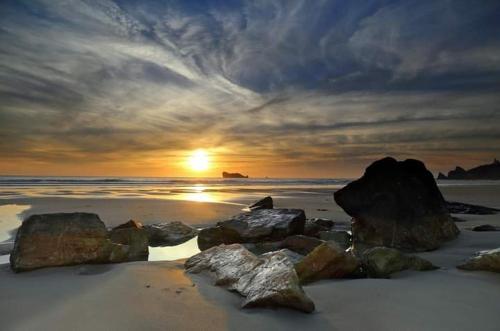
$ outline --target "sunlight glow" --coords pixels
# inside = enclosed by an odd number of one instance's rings
[[[204,171],[208,169],[210,164],[209,165],[210,162],[208,154],[202,149],[197,149],[199,150],[196,150],[189,156],[188,161],[188,165],[191,170],[196,171]]]

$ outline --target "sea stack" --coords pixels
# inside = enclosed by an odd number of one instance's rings
[[[334,194],[335,201],[340,206],[352,217],[352,236],[353,245],[356,250],[362,251],[367,248],[378,246],[390,247],[413,252],[426,251],[438,248],[443,242],[456,238],[459,232],[449,213],[444,199],[432,175],[421,161],[410,159],[399,162],[388,156],[371,164],[361,178],[352,182]]]

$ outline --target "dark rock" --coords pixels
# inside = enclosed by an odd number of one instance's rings
[[[222,175],[223,178],[248,178],[248,176],[245,176],[239,173],[233,173],[223,172]]]
[[[411,251],[424,251],[436,249],[444,242],[456,238],[459,232],[449,214],[444,200],[431,173],[427,170],[422,162],[410,159],[400,162],[388,157],[375,162],[368,167],[362,177],[334,193],[334,197],[337,204],[353,217],[352,224],[353,247],[360,252],[369,247],[381,246],[390,247]]]
[[[286,249],[277,250],[265,253],[259,256],[264,257],[268,255],[268,254],[272,254],[275,252],[280,252],[286,255],[292,264],[294,264],[294,265],[301,261],[304,257],[304,255],[302,255],[291,250],[284,248]]]
[[[335,278],[343,278],[348,277],[355,273],[359,267],[359,261],[354,255],[349,252],[346,252],[334,242],[325,242],[317,247],[310,253],[303,258],[300,262],[295,265],[295,269],[302,284],[311,282],[322,279]]]
[[[307,255],[318,246],[322,244],[324,241],[317,238],[300,235],[293,235],[295,236],[290,236],[284,239],[281,243],[280,247],[289,249],[293,251],[302,255]]]
[[[408,256],[395,249],[384,247],[374,247],[363,252],[362,257],[362,262],[363,268],[366,272],[368,277],[375,278],[389,278],[391,274],[408,269],[420,271],[425,271],[439,269],[430,262],[417,256]]]
[[[437,178],[438,180],[447,179],[447,177],[442,173],[440,171]]]
[[[461,214],[484,215],[490,215],[498,213],[500,210],[498,209],[487,207],[477,205],[469,204],[458,202],[451,202],[447,201],[446,206],[449,212],[453,214]]]
[[[251,252],[256,255],[259,255],[274,251],[277,251],[281,249],[281,247],[282,241],[277,241],[275,242],[268,242],[246,243],[242,243],[243,246]]]
[[[491,250],[479,252],[477,256],[471,258],[462,265],[456,267],[463,270],[480,270],[485,271],[500,272],[500,248]]]
[[[108,234],[104,224],[96,214],[86,213],[61,213],[53,214],[32,215],[23,222],[17,233],[14,248],[10,257],[11,268],[16,272],[30,270],[45,267],[97,263],[123,262],[128,260],[129,246],[112,243],[108,238]]]
[[[496,231],[500,231],[500,227],[495,226],[488,224],[484,224],[486,225],[482,225],[476,226],[471,229],[472,231],[483,232]]]
[[[198,234],[198,230],[190,226],[186,225],[181,222],[170,222],[168,223],[161,223],[146,225],[144,227],[147,233],[149,241],[149,245],[154,247],[159,246],[173,246],[181,244],[193,238]]]
[[[114,228],[109,232],[109,237],[112,242],[120,244],[129,246],[128,259],[130,261],[147,261],[149,253],[149,245],[148,236],[146,232],[141,223],[133,220],[128,221],[130,222],[125,223]]]
[[[341,248],[346,249],[350,247],[351,245],[351,235],[348,231],[340,230],[333,230],[331,231],[322,231],[319,233],[319,237],[321,240],[328,241],[333,241],[337,243]]]
[[[287,307],[310,313],[314,310],[314,304],[307,296],[302,289],[292,263],[284,252],[280,251],[266,254],[259,258],[251,253],[238,243],[231,245],[222,245],[210,248],[188,259],[185,264],[187,272],[198,273],[208,269],[215,278],[216,285],[222,285],[241,294],[245,299],[242,304],[242,308],[259,307]]]
[[[267,241],[279,241],[289,236],[297,234],[302,234],[304,230],[305,215],[303,210],[295,209],[262,209],[240,214],[226,221],[218,222],[216,226],[204,229],[199,232],[198,239],[198,245],[201,251],[221,244],[244,243],[253,243]]]
[[[328,219],[320,218],[312,218],[306,220],[304,230],[304,235],[314,237],[319,237],[319,233],[322,231],[327,231],[331,229],[334,225],[334,221]]]
[[[460,167],[456,167],[455,170],[450,171],[447,177],[441,179],[464,180],[480,180],[478,179],[487,180],[496,180],[500,179],[500,162],[495,159],[492,164],[481,165],[471,169],[467,170]]]
[[[251,210],[268,209],[273,209],[273,201],[272,197],[268,196],[260,200],[249,206],[250,211]]]

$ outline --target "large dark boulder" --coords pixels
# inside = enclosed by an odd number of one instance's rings
[[[218,222],[216,226],[200,230],[198,237],[198,246],[202,250],[222,244],[245,243],[253,243],[267,241],[279,241],[289,236],[303,233],[305,221],[305,214],[303,210],[295,209],[262,209],[240,214],[226,221]]]
[[[52,214],[32,215],[23,222],[17,233],[13,250],[10,257],[11,268],[17,272],[46,267],[82,264],[87,263],[104,263],[128,261],[129,246],[114,243],[109,240],[106,227],[96,214],[86,213],[58,213]]]
[[[198,234],[198,230],[188,225],[182,223],[182,222],[175,221],[173,222],[159,223],[147,225],[144,226],[148,237],[149,245],[154,247],[159,246],[173,246],[178,245],[187,241],[193,238]]]
[[[112,242],[129,246],[128,259],[130,261],[147,261],[149,254],[149,245],[148,236],[142,224],[137,221],[131,220],[112,229],[109,233],[109,237]]]
[[[408,251],[426,251],[438,248],[443,242],[456,238],[459,232],[449,213],[443,197],[436,184],[432,175],[421,161],[409,159],[399,162],[392,158],[388,157],[375,162],[368,167],[361,178],[352,182],[334,194],[335,201],[352,217],[352,225],[353,245],[356,250],[362,251],[367,248],[378,246],[392,247]]]

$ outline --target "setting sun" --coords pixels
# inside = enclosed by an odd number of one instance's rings
[[[203,150],[201,149],[197,149],[199,150],[194,151],[189,157],[187,162],[190,169],[194,171],[204,171],[208,169],[209,167],[209,157],[207,153]]]

